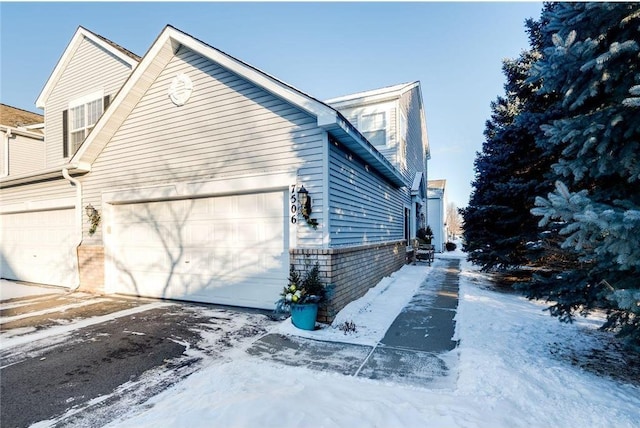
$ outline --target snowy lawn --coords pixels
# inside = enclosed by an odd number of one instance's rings
[[[564,345],[576,353],[602,348],[607,336],[595,331],[603,319],[594,318],[582,319],[572,325],[562,324],[543,311],[543,305],[530,302],[521,297],[489,290],[487,278],[463,260],[460,281],[460,302],[457,315],[458,362],[451,369],[458,379],[451,390],[421,388],[281,365],[260,360],[247,354],[240,347],[225,361],[212,361],[201,370],[132,411],[127,419],[114,421],[109,427],[206,427],[219,426],[242,427],[466,427],[640,427],[640,387],[596,375],[572,364]],[[364,343],[379,340],[385,329],[411,297],[423,279],[436,280],[437,261],[434,268],[407,266],[341,312],[336,322],[353,321],[359,328],[358,333],[346,336],[335,327],[311,333],[310,337]],[[288,320],[276,325],[273,332],[297,333]]]

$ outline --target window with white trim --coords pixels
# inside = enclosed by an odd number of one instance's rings
[[[374,113],[362,114],[359,119],[359,130],[367,139],[370,143],[376,146],[384,146],[387,142],[387,121],[385,112],[376,112]]]
[[[105,109],[108,98],[103,96],[103,92],[99,91],[74,100],[70,102],[68,112],[64,112],[63,118],[67,119],[66,127],[66,131],[64,136],[65,144],[64,156],[73,155],[78,149],[95,125]]]

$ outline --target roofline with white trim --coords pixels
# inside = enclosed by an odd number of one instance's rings
[[[363,99],[367,99],[364,102],[381,102],[387,100],[394,99],[399,97],[406,92],[421,85],[419,81],[415,81],[413,82],[405,83],[387,87],[350,94],[326,100],[324,102],[330,105],[340,105],[341,107],[352,103],[357,104],[362,103]]]
[[[44,140],[44,135],[41,133],[34,132],[27,130],[22,127],[15,127],[3,125],[0,125],[0,131],[4,132],[9,131],[13,134],[20,135],[40,140]]]
[[[91,171],[91,165],[84,163],[70,163],[59,166],[22,174],[16,175],[11,175],[0,178],[0,188],[4,188],[47,180],[64,179],[62,170],[67,169],[71,175],[78,175],[85,174]]]
[[[102,150],[89,150],[93,142],[106,145],[112,136],[103,134],[102,131],[116,113],[123,102],[129,95],[149,69],[160,52],[170,46],[174,53],[183,46],[217,63],[243,78],[257,85],[317,118],[317,125],[329,133],[338,129],[342,130],[342,137],[335,137],[340,140],[347,138],[346,144],[351,150],[355,149],[370,162],[385,176],[396,185],[401,187],[406,185],[399,171],[356,130],[337,110],[272,76],[185,33],[167,24],[112,101],[71,161],[92,164]],[[111,132],[115,134],[117,127],[111,127]],[[138,96],[144,96],[140,90]],[[125,120],[121,117],[113,120]]]
[[[71,57],[84,38],[89,39],[131,66],[132,69],[136,67],[139,62],[134,59],[107,42],[107,41],[81,26],[79,26],[64,52],[58,61],[54,69],[42,90],[36,101],[36,107],[43,109],[45,108],[46,101],[61,74],[68,63]]]

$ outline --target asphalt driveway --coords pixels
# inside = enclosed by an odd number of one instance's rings
[[[139,404],[199,369],[204,358],[225,359],[236,348],[244,347],[266,332],[272,322],[264,312],[176,302],[167,303],[153,300],[91,295],[84,293],[64,293],[15,298],[0,302],[0,427],[25,427],[40,421],[47,421],[54,426],[81,426],[102,425],[124,413],[132,406]]]

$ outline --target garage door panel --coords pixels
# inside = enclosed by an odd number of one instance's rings
[[[116,277],[115,292],[266,308],[272,308],[288,275],[288,249],[286,191],[281,191],[178,201],[168,201],[114,206],[113,237],[107,247],[107,252],[115,261],[114,266],[120,271]],[[141,222],[142,212],[146,218]],[[131,217],[136,210],[137,217]]]
[[[177,257],[179,250],[167,251],[157,248],[150,247],[141,249],[133,248],[124,249],[120,252],[123,269],[125,265],[128,271],[143,272],[152,272],[158,270],[163,271],[165,266],[170,266],[172,263],[172,256]]]
[[[9,279],[67,287],[73,287],[77,281],[77,263],[75,231],[75,218],[73,209],[59,209],[55,210],[40,211],[6,214],[0,215],[0,221],[2,229],[2,237],[0,241],[0,263],[2,267],[2,277]]]
[[[185,241],[189,242],[189,245],[192,246],[198,247],[210,245],[210,243],[214,241],[215,237],[214,225],[213,225],[206,221],[200,220],[188,225],[185,229]]]

